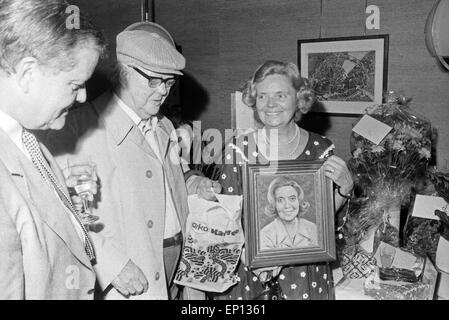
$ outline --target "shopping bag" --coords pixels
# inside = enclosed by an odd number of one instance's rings
[[[235,272],[241,254],[244,241],[243,229],[241,224],[242,196],[228,195],[216,195],[218,202],[204,200],[195,195],[190,195],[188,199],[190,213],[187,219],[186,232],[181,259],[176,274],[174,282],[177,284],[194,288],[200,290],[214,292],[223,292],[236,283],[238,278]]]

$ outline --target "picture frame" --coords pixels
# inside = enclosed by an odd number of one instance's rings
[[[366,108],[372,105],[382,103],[383,95],[387,87],[388,73],[389,34],[376,35],[298,40],[298,64],[302,77],[309,79],[318,99],[311,112],[319,112],[341,114],[362,114]]]
[[[322,262],[336,260],[333,191],[332,181],[325,176],[322,161],[301,161],[284,160],[274,163],[266,164],[244,163],[243,174],[244,214],[246,257],[246,263],[251,269],[265,267]]]

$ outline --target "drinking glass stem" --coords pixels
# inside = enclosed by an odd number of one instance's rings
[[[82,200],[84,211],[84,212],[86,215],[90,215],[90,211],[88,201],[88,194],[80,194],[80,196]]]

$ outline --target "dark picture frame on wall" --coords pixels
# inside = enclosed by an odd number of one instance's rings
[[[252,269],[256,268],[330,261],[336,259],[334,225],[334,210],[332,181],[324,176],[323,161],[306,161],[302,162],[286,160],[266,165],[248,163],[244,165],[243,181],[246,258],[247,265]]]
[[[389,34],[377,35],[331,38],[308,39],[298,40],[298,66],[301,71],[301,76],[309,79],[317,96],[318,102],[311,111],[318,112],[344,114],[363,114],[366,107],[376,104],[381,104],[384,92],[387,88],[388,72]]]

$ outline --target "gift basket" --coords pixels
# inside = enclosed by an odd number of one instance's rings
[[[348,162],[348,166],[354,176],[355,186],[354,198],[348,204],[346,222],[341,231],[343,236],[339,248],[340,263],[345,277],[350,279],[365,278],[365,293],[376,299],[409,299],[412,291],[417,298],[427,299],[434,285],[435,273],[429,272],[425,278],[423,268],[418,278],[412,269],[384,266],[379,259],[378,251],[381,246],[389,246],[402,252],[401,256],[410,255],[409,260],[415,256],[431,269],[426,257],[408,247],[400,248],[404,241],[401,232],[417,183],[426,179],[431,153],[433,131],[429,121],[411,111],[409,107],[410,99],[391,91],[385,97],[385,103],[367,108],[365,114],[392,128],[378,144],[353,131],[350,140],[352,157]]]

